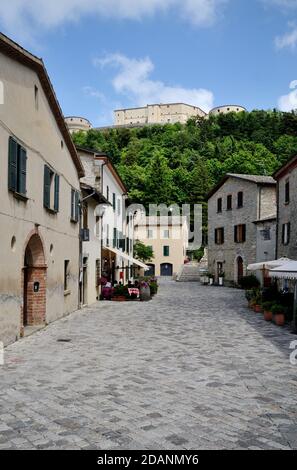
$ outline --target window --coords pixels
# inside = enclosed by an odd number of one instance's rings
[[[215,229],[215,244],[220,245],[224,244],[224,228],[219,228]]]
[[[244,243],[246,240],[246,225],[242,224],[234,227],[234,242],[237,243]]]
[[[114,228],[113,231],[113,248],[117,248],[118,241],[118,237],[117,228]]]
[[[69,285],[70,269],[70,262],[69,260],[65,260],[64,263],[64,290],[65,292],[69,290]]]
[[[228,195],[227,198],[227,210],[232,210],[232,195]]]
[[[79,192],[75,190],[72,187],[71,192],[71,220],[74,222],[78,222],[79,220]]]
[[[282,244],[284,245],[288,245],[290,242],[290,234],[291,224],[289,223],[285,223],[287,224],[283,224],[282,229]]]
[[[44,207],[55,212],[59,212],[59,194],[60,178],[58,174],[55,174],[53,170],[49,166],[45,165],[44,168]]]
[[[222,198],[219,198],[217,201],[217,212],[220,213],[222,212]]]
[[[268,227],[260,231],[261,236],[262,240],[266,241],[270,241],[271,239],[271,229]]]
[[[165,239],[169,239],[170,237],[170,233],[169,229],[167,229],[163,231],[163,238]]]
[[[39,104],[39,91],[37,86],[35,84],[34,91],[35,107],[36,110],[38,110]]]
[[[82,223],[82,228],[84,229],[88,229],[88,205],[86,202],[83,204],[82,211],[83,220]]]
[[[243,193],[241,190],[239,193],[238,191],[237,200],[237,206],[238,208],[242,208],[243,206]]]
[[[163,256],[166,257],[170,256],[170,250],[169,246],[163,246]]]
[[[285,204],[289,204],[290,200],[290,183],[289,178],[287,181],[286,179],[285,186]]]
[[[26,194],[26,175],[27,155],[26,150],[20,145],[11,137],[9,139],[8,166],[9,166],[8,173],[8,189],[13,192],[25,196]]]
[[[147,237],[148,239],[152,239],[153,237],[153,230],[149,229],[147,231]]]

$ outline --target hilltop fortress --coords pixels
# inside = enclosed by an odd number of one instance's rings
[[[153,104],[142,107],[119,109],[114,111],[114,125],[101,128],[101,129],[116,128],[123,128],[142,127],[147,125],[162,124],[171,124],[178,123],[185,124],[191,117],[197,117],[206,118],[211,115],[225,114],[233,112],[237,113],[247,110],[243,106],[237,105],[226,105],[213,108],[208,114],[199,107],[183,103],[170,103],[168,104]],[[91,128],[91,124],[85,118],[77,117],[69,117],[65,119],[71,133],[79,130],[86,131]]]

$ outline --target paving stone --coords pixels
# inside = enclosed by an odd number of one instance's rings
[[[286,328],[278,328],[247,309],[243,291],[239,290],[201,286],[197,283],[178,283],[162,280],[159,294],[149,303],[124,303],[100,302],[89,308],[79,311],[8,347],[5,354],[6,364],[0,367],[0,449],[173,449],[297,449],[296,368],[289,363],[290,343],[297,338]],[[56,343],[59,337],[71,338],[71,343]]]

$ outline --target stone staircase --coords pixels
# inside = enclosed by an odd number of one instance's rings
[[[181,282],[199,282],[200,280],[201,275],[203,276],[206,271],[207,273],[208,259],[208,253],[206,248],[204,256],[199,263],[197,261],[193,261],[187,264],[184,264],[181,268],[176,277],[176,281]]]
[[[176,280],[179,282],[198,282],[200,279],[200,268],[198,263],[192,262],[191,263],[185,264],[182,266],[177,276]]]

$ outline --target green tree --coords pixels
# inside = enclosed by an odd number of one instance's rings
[[[145,244],[138,240],[134,243],[134,254],[135,258],[145,263],[151,261],[154,256],[154,253],[152,247],[150,246],[145,245]]]

